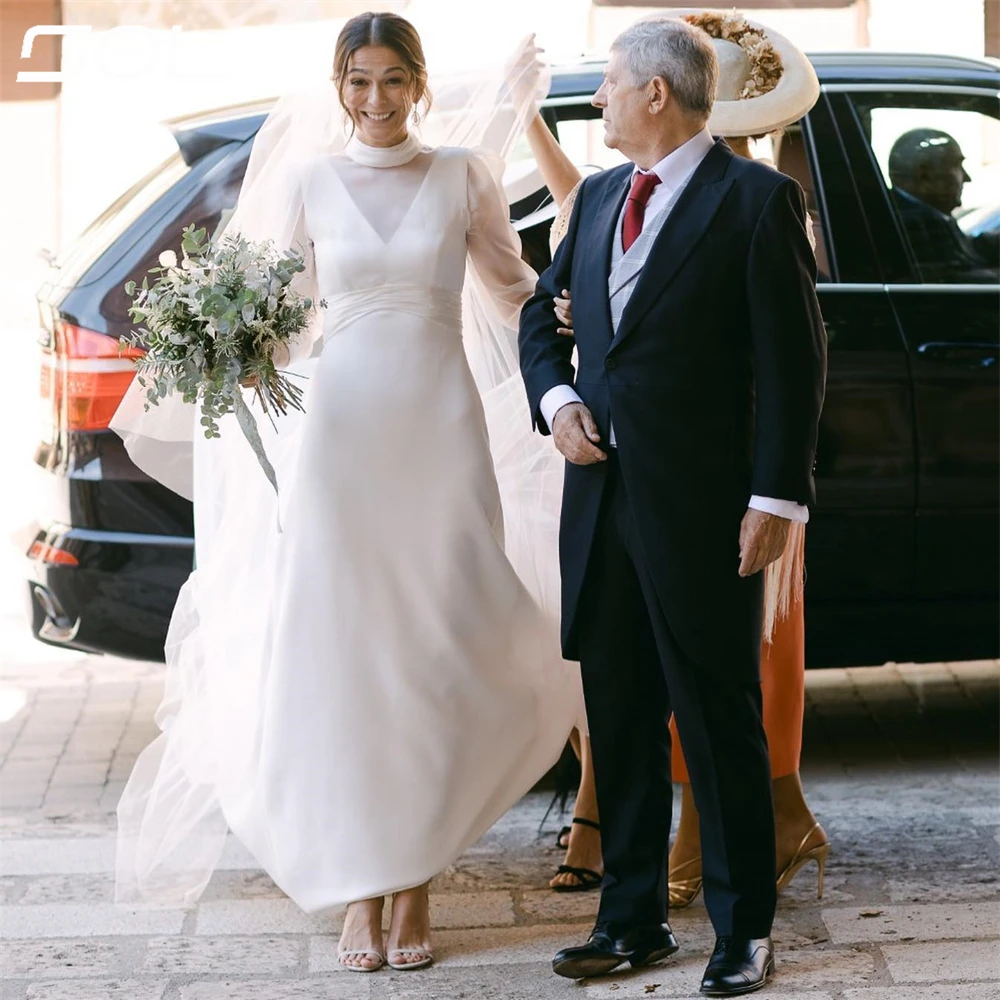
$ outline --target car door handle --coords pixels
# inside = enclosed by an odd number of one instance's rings
[[[991,368],[997,365],[1000,354],[1000,344],[981,342],[929,342],[918,345],[917,350],[918,355],[931,360],[959,363],[978,368]]]

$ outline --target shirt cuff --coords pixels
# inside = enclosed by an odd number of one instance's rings
[[[807,506],[784,500],[754,495],[750,498],[749,504],[750,508],[781,517],[796,522],[806,523],[809,519],[809,510]]]
[[[569,384],[560,384],[547,391],[542,397],[539,404],[539,408],[542,418],[551,433],[553,419],[560,408],[571,403],[579,403],[583,400]]]

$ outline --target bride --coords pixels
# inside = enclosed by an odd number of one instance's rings
[[[536,276],[521,260],[497,173],[498,157],[461,146],[426,147],[409,128],[431,102],[420,39],[412,25],[397,15],[367,13],[348,21],[337,41],[331,94],[349,118],[347,143],[280,105],[260,131],[230,230],[305,249],[304,291],[327,302],[313,331],[294,347],[288,368],[306,384],[305,411],[260,428],[281,489],[280,506],[237,427],[193,448],[197,568],[181,592],[167,641],[168,687],[157,720],[163,732],[139,759],[119,808],[118,899],[191,903],[201,894],[231,829],[285,893],[308,912],[347,905],[339,958],[347,969],[416,968],[431,964],[427,882],[489,828],[556,760],[576,717],[579,683],[560,656],[555,620],[543,610],[546,568],[531,568],[531,516],[542,516],[548,474],[562,465],[520,443],[520,394],[506,341]],[[137,462],[174,487],[178,462],[157,462],[142,446],[156,436],[157,408],[142,416],[131,392],[114,422]],[[478,118],[479,138],[507,144],[531,108],[511,109],[515,87]],[[394,899],[387,941],[382,936],[383,900]],[[478,135],[465,114],[462,137]]]

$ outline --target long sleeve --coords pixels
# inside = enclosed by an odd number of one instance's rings
[[[280,345],[274,350],[273,360],[279,368],[298,362],[310,356],[322,335],[323,323],[323,311],[319,306],[319,291],[313,243],[308,231],[306,213],[305,176],[301,167],[292,167],[280,182],[277,195],[271,197],[267,205],[256,209],[252,219],[254,230],[248,238],[269,239],[278,251],[294,250],[302,256],[305,269],[294,275],[289,285],[290,289],[313,302],[313,311],[305,328],[284,348]]]
[[[307,226],[303,175],[296,170],[291,179],[293,189],[291,202],[294,222],[289,247],[302,255],[305,270],[295,275],[291,282],[291,288],[301,295],[312,300],[314,308],[309,324],[291,344],[289,364],[309,357],[322,335],[323,323],[323,311],[319,305],[319,290],[314,248]]]
[[[518,342],[521,370],[535,427],[542,435],[551,433],[549,422],[557,407],[547,417],[542,411],[541,402],[554,387],[572,386],[575,376],[572,359],[575,342],[574,338],[556,332],[560,324],[555,314],[554,298],[561,295],[562,289],[571,287],[572,261],[586,181],[577,190],[566,233],[555,253],[552,265],[539,277],[534,293],[522,309]],[[563,403],[573,401],[569,396],[548,397],[547,403],[561,397]]]
[[[467,232],[467,245],[472,273],[501,323],[511,325],[515,323],[522,306],[533,290],[536,278],[534,271],[522,260],[520,240],[510,222],[509,207],[501,183],[503,164],[500,158],[482,150],[472,150],[469,155],[468,184],[469,226]]]
[[[816,264],[806,231],[806,210],[801,190],[794,181],[784,180],[775,186],[757,224],[748,255],[747,284],[756,386],[756,414],[752,488],[754,496],[785,500],[801,505],[814,500],[813,468],[826,376],[826,336],[815,290]]]

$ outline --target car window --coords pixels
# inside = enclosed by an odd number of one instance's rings
[[[98,216],[75,238],[58,260],[62,280],[68,283],[79,277],[80,269],[88,266],[155,202],[179,183],[191,171],[178,151],[133,185]]]
[[[880,173],[892,211],[906,245],[915,272],[922,283],[997,283],[1000,279],[1000,111],[995,97],[945,93],[941,94],[857,95],[854,99],[856,113]]]

